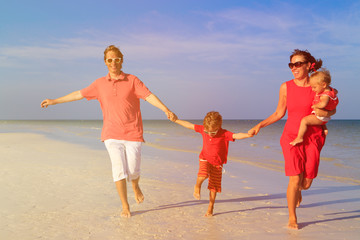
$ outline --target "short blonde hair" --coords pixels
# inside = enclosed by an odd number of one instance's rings
[[[322,82],[326,83],[328,87],[331,83],[331,77],[330,73],[327,69],[323,68],[320,69],[322,70],[313,73],[311,74],[310,79],[316,77],[318,77],[319,81]]]
[[[218,113],[220,112],[212,111],[207,113],[203,121],[203,125],[206,130],[207,130],[211,127],[219,127],[219,129],[222,125],[222,116]]]
[[[118,56],[119,54],[119,56],[123,61],[123,55],[120,50],[120,49],[113,45],[111,45],[107,47],[104,52],[104,60],[106,60],[106,54],[111,51],[115,52]]]

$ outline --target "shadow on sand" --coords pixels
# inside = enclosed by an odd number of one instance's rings
[[[286,199],[286,193],[275,193],[277,194],[272,194],[260,196],[253,196],[237,198],[229,199],[222,199],[216,200],[216,205],[224,204],[229,203],[240,203],[245,202],[270,200],[281,199]],[[174,208],[180,208],[208,204],[208,200],[192,200],[175,203],[160,205],[155,208],[141,211],[137,211],[133,212],[133,215],[137,215],[155,211],[159,211]],[[360,190],[360,186],[339,186],[333,187],[326,187],[314,188],[303,192],[304,197],[313,195],[317,195],[350,191],[356,191]],[[338,200],[332,200],[307,204],[300,207],[301,208],[311,208],[321,206],[337,204],[341,204],[353,202],[360,202],[360,198],[346,198]],[[350,219],[359,218],[360,215],[355,215],[351,216],[346,216],[326,219],[300,223],[299,226],[300,229],[310,225],[325,222],[338,221]],[[233,213],[266,209],[280,209],[287,208],[287,206],[265,206],[261,207],[255,207],[250,209],[246,209],[234,210],[225,212],[221,212],[214,214],[214,216]],[[335,215],[340,215],[360,212],[360,210],[353,210],[355,211],[341,212],[328,214],[324,214],[324,216]]]

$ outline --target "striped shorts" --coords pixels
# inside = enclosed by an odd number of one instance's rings
[[[198,177],[208,177],[208,189],[211,191],[217,192],[221,192],[222,169],[222,166],[218,165],[213,165],[209,163],[205,160],[201,159],[199,161],[199,168]]]

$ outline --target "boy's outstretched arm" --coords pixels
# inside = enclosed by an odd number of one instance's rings
[[[238,140],[247,138],[252,137],[255,135],[251,135],[247,133],[235,133],[237,134],[233,134],[233,139],[237,139]]]
[[[176,123],[186,128],[193,130],[195,130],[195,125],[187,121],[182,120],[178,119],[174,121]]]

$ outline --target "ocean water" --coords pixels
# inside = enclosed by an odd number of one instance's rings
[[[319,177],[325,179],[359,185],[360,181],[360,120],[332,120],[327,124],[329,131],[325,145],[321,153],[321,160],[319,173]],[[104,144],[100,141],[100,137],[102,125],[102,121],[96,120],[63,120],[41,121],[10,121],[2,120],[0,123],[0,132],[25,132],[38,133],[54,139],[86,145],[91,148],[105,150]],[[269,171],[278,171],[282,172],[284,163],[281,148],[279,142],[285,122],[284,119],[261,130],[257,136],[248,139],[238,140],[230,143],[229,151],[228,164],[235,166],[240,163],[250,164],[259,167],[269,169]],[[166,120],[144,120],[144,137],[146,142],[146,146],[162,149],[167,151],[190,152],[199,153],[202,146],[202,140],[200,134],[185,128]],[[246,132],[260,121],[254,120],[225,120],[222,127],[233,132]],[[197,124],[202,124],[201,120],[190,121]]]

